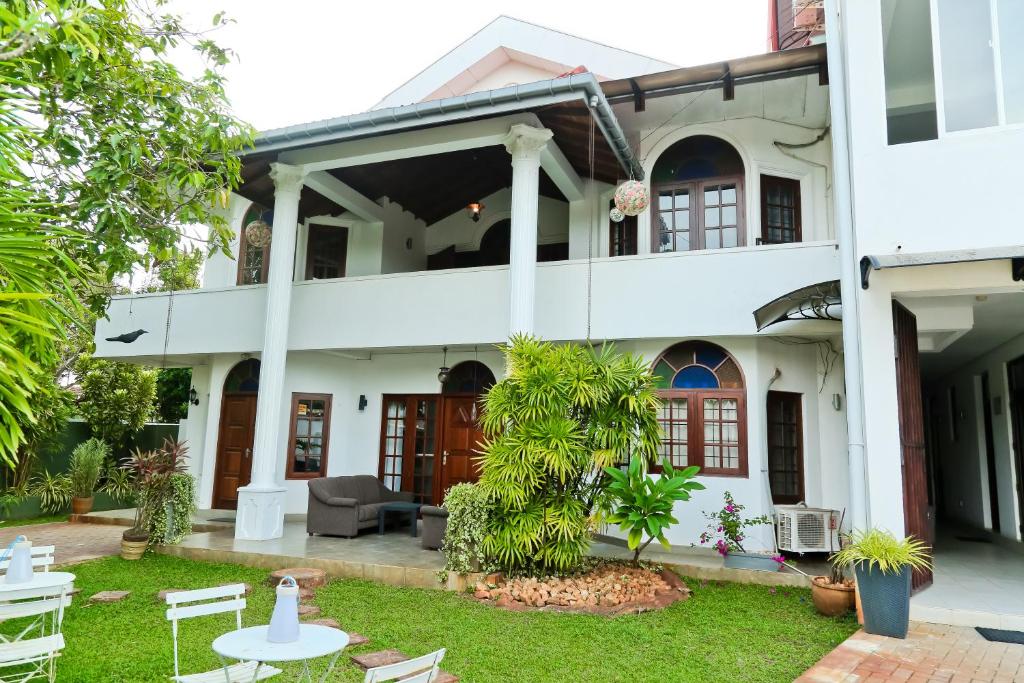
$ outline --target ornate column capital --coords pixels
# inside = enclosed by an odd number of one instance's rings
[[[513,161],[530,159],[537,160],[543,148],[553,138],[553,132],[548,129],[536,127],[524,124],[514,124],[510,129],[508,135],[504,138],[503,143],[507,150],[512,156]]]
[[[306,170],[302,167],[276,162],[270,164],[270,176],[275,185],[276,193],[300,192],[306,175]]]

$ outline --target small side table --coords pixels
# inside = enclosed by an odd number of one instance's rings
[[[408,514],[410,523],[410,534],[413,538],[417,536],[417,518],[421,505],[416,503],[406,502],[389,502],[381,505],[378,511],[378,534],[383,536],[387,512],[388,513]]]
[[[328,679],[342,650],[348,645],[349,637],[345,632],[325,626],[301,623],[299,640],[291,643],[272,643],[267,640],[268,626],[256,626],[228,632],[214,640],[212,647],[227,668],[227,659],[258,662],[252,678],[257,681],[260,667],[263,663],[303,661],[303,669],[300,680],[313,681],[308,660],[331,656],[326,669],[319,681],[323,683]]]

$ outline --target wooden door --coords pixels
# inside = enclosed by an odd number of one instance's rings
[[[440,478],[440,500],[451,486],[460,483],[477,481],[480,476],[480,469],[477,461],[479,445],[483,440],[483,433],[479,423],[480,411],[479,403],[480,397],[473,395],[464,396],[443,396],[443,448]]]
[[[248,484],[250,480],[252,461],[252,450],[254,438],[257,394],[224,394],[220,422],[213,499],[213,507],[217,509],[237,509],[237,489]]]
[[[1024,533],[1024,356],[1008,363],[1008,371],[1010,383],[1010,392],[1008,408],[1011,417],[1013,459],[1016,466],[1017,501],[1021,520],[1020,530]]]
[[[929,495],[926,458],[924,418],[920,375],[916,318],[907,308],[893,301],[893,318],[896,356],[895,360],[903,485],[905,533],[925,542],[931,547],[934,543],[934,509]],[[915,590],[930,584],[933,574],[929,571],[914,571],[912,585]]]

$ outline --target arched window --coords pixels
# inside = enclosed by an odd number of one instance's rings
[[[248,209],[242,221],[239,233],[239,248],[237,284],[242,285],[266,283],[269,265],[270,244],[256,246],[248,243],[245,232],[245,227],[255,220],[261,219],[269,224],[273,223],[273,211],[254,203]]]
[[[725,141],[711,136],[699,135],[686,138],[672,145],[658,158],[651,175],[653,200],[652,207],[653,251],[665,252],[736,247],[745,245],[743,189],[744,166],[738,152]]]
[[[224,388],[224,393],[257,393],[259,388],[260,361],[256,359],[247,359],[236,364],[229,373],[225,381]]]
[[[442,388],[442,393],[447,395],[452,394],[469,394],[480,395],[484,393],[495,384],[495,379],[493,374],[487,366],[477,361],[466,361],[457,364],[451,370],[447,379]]]
[[[745,393],[742,374],[736,361],[722,347],[703,341],[688,341],[674,345],[662,353],[652,367],[662,401],[658,418],[662,431],[662,442],[658,459],[668,458],[674,467],[699,466],[703,474],[747,476]]]

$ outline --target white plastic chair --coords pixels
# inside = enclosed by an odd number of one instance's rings
[[[47,546],[33,546],[31,550],[32,564],[33,568],[42,567],[44,572],[49,572],[50,568],[54,563],[54,559],[55,545],[49,545]],[[0,571],[6,573],[11,563],[10,558],[0,562]]]
[[[447,651],[443,648],[435,652],[413,659],[373,668],[367,670],[363,683],[382,683],[388,681],[394,681],[398,683],[429,683],[437,677],[440,663]]]
[[[0,603],[0,621],[11,619],[27,618],[31,619],[17,635],[0,643],[0,681],[21,683],[38,678],[44,678],[53,683],[56,671],[55,661],[66,644],[60,631],[65,608],[72,602],[68,591],[70,585],[61,587],[31,588],[5,593],[5,602]],[[13,672],[1,671],[15,667],[19,670]],[[51,628],[48,635],[46,627],[49,622]]]
[[[181,675],[179,669],[178,620],[223,613],[236,612],[236,629],[241,629],[241,612],[246,606],[244,583],[219,587],[170,593],[165,597],[169,607],[165,615],[172,623],[174,659],[174,676],[170,679],[179,683],[236,683],[261,681],[281,673],[280,669],[254,661],[238,663],[202,673]]]

